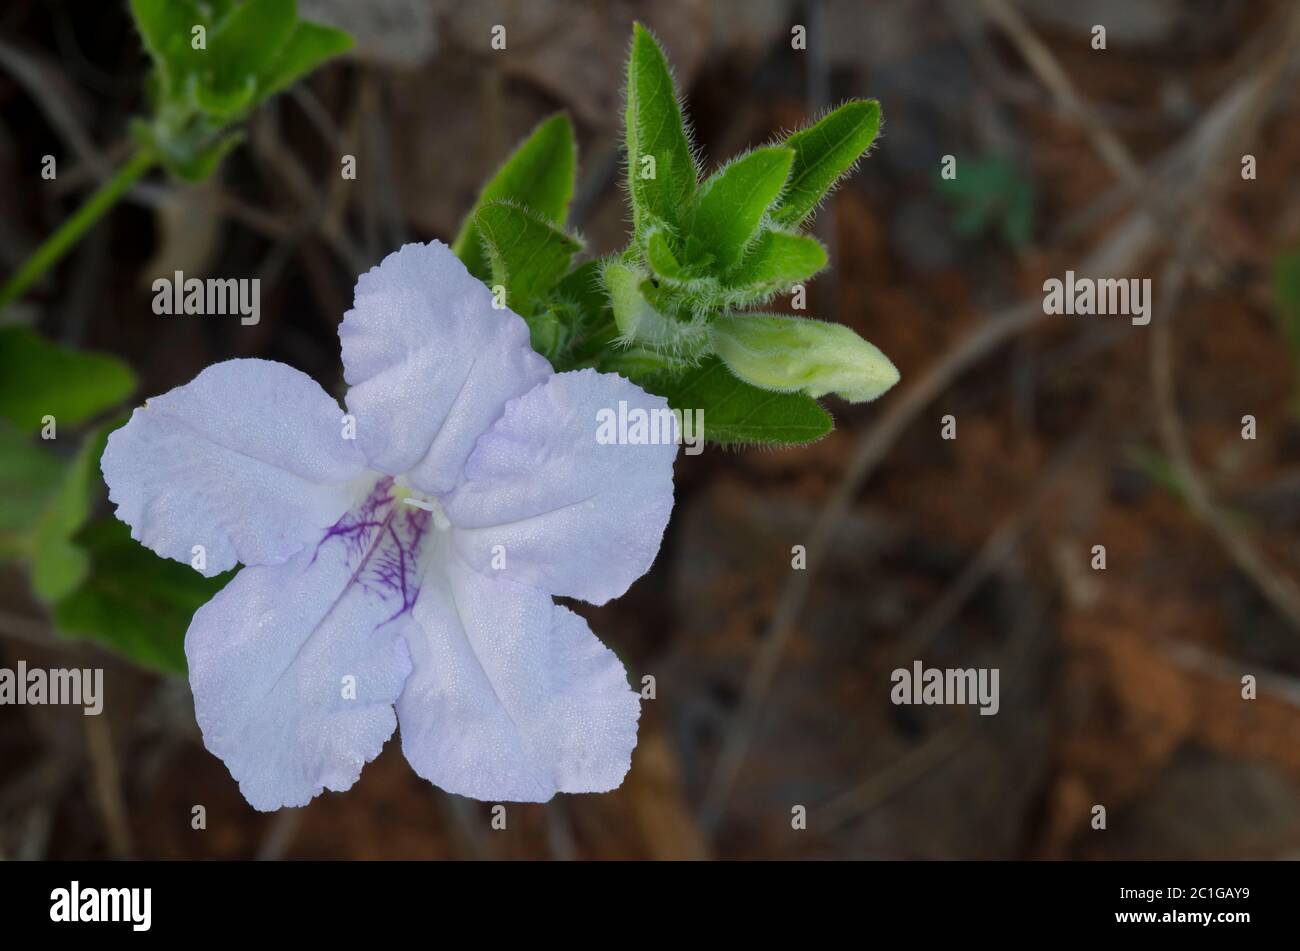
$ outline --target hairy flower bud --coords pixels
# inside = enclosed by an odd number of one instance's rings
[[[757,387],[780,392],[800,391],[814,398],[833,392],[851,402],[871,401],[890,389],[899,379],[899,372],[880,350],[843,325],[809,319],[757,314],[737,314],[719,318],[710,325],[711,347],[735,376]]]

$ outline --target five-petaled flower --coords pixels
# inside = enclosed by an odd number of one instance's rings
[[[416,773],[448,791],[487,800],[544,801],[562,792],[606,791],[618,786],[630,765],[640,707],[620,661],[594,637],[583,618],[552,601],[552,594],[600,604],[623,593],[653,563],[671,510],[674,445],[604,445],[595,439],[597,412],[623,402],[653,412],[667,404],[616,375],[584,370],[557,374],[531,347],[523,319],[493,306],[490,293],[442,243],[406,245],[358,280],[354,305],[340,326],[348,417],[310,377],[281,363],[244,358],[211,365],[188,384],[147,402],[109,440],[101,465],[118,513],[137,539],[161,555],[187,562],[202,544],[208,575],[246,565],[193,619],[185,643],[196,714],[207,748],[223,759],[249,802],[261,810],[304,804],[324,789],[347,790],[400,724],[402,750]]]

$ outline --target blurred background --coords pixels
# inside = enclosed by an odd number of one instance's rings
[[[491,831],[489,805],[447,795],[416,777],[391,741],[352,790],[272,815],[255,813],[198,736],[179,649],[188,618],[212,587],[123,539],[92,464],[92,506],[71,542],[90,554],[88,573],[72,595],[53,603],[34,592],[31,566],[11,548],[0,570],[0,666],[105,667],[104,715],[69,707],[0,706],[0,855],[10,858],[1228,858],[1300,856],[1300,404],[1299,7],[1265,0],[824,0],[454,3],[441,0],[298,0],[302,16],[349,29],[357,49],[253,114],[244,143],[200,186],[151,175],[24,299],[0,316],[67,348],[115,355],[136,378],[117,404],[41,445],[33,434],[5,433],[0,533],[40,508],[102,424],[225,358],[255,356],[287,362],[343,395],[336,331],[357,275],[407,240],[450,239],[484,179],[541,117],[566,109],[580,133],[579,186],[571,219],[596,255],[622,248],[628,231],[619,152],[623,62],[634,18],[654,29],[673,62],[708,168],[848,97],[878,97],[885,121],[877,147],[816,218],[834,267],[808,287],[808,314],[849,324],[894,359],[903,383],[872,405],[830,404],[838,430],[811,448],[678,456],[676,509],[656,565],[624,598],[582,614],[626,662],[632,682],[654,675],[631,771],[619,791],[508,807],[508,831]],[[8,0],[0,14],[0,271],[9,274],[126,152],[128,120],[142,112],[148,63],[122,1]],[[173,273],[261,278],[261,322],[154,316],[150,281]],[[1154,320],[1043,316],[1041,284],[1066,272],[1153,279]],[[929,666],[1000,668],[1001,711],[890,704],[890,671],[920,658]],[[357,180],[339,178],[340,155],[357,155]],[[507,51],[489,48],[493,25],[507,26]],[[808,568],[791,570],[792,545],[808,547]],[[44,155],[57,156],[57,179],[41,179]],[[956,157],[958,178],[939,177],[943,156]],[[791,828],[794,806],[807,807],[807,829]],[[791,48],[795,25],[807,28],[807,50]],[[955,417],[957,439],[941,439],[943,417]],[[208,828],[190,828],[201,803]]]

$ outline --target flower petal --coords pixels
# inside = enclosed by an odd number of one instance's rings
[[[163,556],[191,564],[194,545],[204,546],[204,575],[213,576],[241,562],[251,565],[280,563],[301,549],[308,539],[336,521],[353,504],[365,460],[352,440],[343,438],[342,409],[310,377],[281,363],[242,358],[211,365],[189,383],[150,400],[110,436],[100,464],[119,518],[132,527],[132,537]]]
[[[425,493],[443,493],[453,488],[476,439],[499,416],[504,403],[550,376],[551,366],[531,349],[527,324],[511,311],[493,309],[491,294],[442,242],[405,245],[357,280],[354,309],[348,311],[339,329],[346,380],[351,387],[345,402],[357,419],[359,445],[375,469],[398,476]]]
[[[224,761],[247,799],[259,811],[304,804],[324,789],[345,790],[357,780],[364,764],[375,758],[397,725],[393,707],[412,668],[403,629],[414,624],[410,612],[418,593],[419,555],[429,528],[429,513],[394,503],[391,479],[383,479],[360,506],[313,545],[282,565],[247,568],[195,615],[185,642],[196,715],[207,748]]]
[[[417,623],[406,630],[414,669],[397,704],[403,753],[417,773],[447,791],[483,800],[543,802],[558,792],[598,792],[617,788],[629,768],[640,709],[638,695],[629,688],[623,664],[590,631],[584,620],[537,590],[480,575],[450,554],[428,574],[413,613]]]
[[[663,397],[651,395],[619,376],[585,370],[559,374],[508,405],[503,415],[480,440],[465,466],[465,482],[447,499],[446,508],[458,552],[474,569],[560,595],[576,597],[598,604],[618,596],[649,568],[657,554],[673,503],[672,467],[676,451],[676,424]],[[636,419],[640,410],[651,423],[642,435],[661,440],[649,444],[625,427],[633,439],[609,443],[600,432],[602,418]]]

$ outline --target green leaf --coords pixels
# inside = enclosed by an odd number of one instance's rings
[[[582,322],[592,322],[605,310],[609,307],[609,300],[605,293],[601,279],[602,262],[598,260],[590,260],[582,263],[562,279],[555,289],[556,296],[574,308],[582,317]]]
[[[877,100],[851,101],[828,114],[815,124],[788,137],[782,144],[794,150],[795,155],[788,186],[773,217],[780,225],[797,226],[811,214],[837,181],[850,171],[876,138],[880,124],[880,109]]]
[[[232,119],[242,114],[259,98],[261,76],[272,74],[281,52],[288,44],[298,22],[295,0],[247,0],[232,9],[208,36],[207,62],[195,90],[198,103],[208,113]]]
[[[43,600],[53,603],[68,595],[83,582],[89,567],[89,556],[70,541],[72,536],[82,528],[90,514],[93,500],[100,492],[99,463],[109,432],[118,425],[101,427],[89,434],[72,461],[65,469],[52,496],[48,498],[32,536],[31,553],[31,574],[33,591]]]
[[[1279,314],[1279,328],[1293,360],[1300,359],[1300,250],[1279,254],[1274,262],[1272,279],[1274,296]]]
[[[599,363],[599,369],[603,372],[611,372],[619,374],[634,382],[657,378],[666,374],[679,374],[693,368],[696,364],[663,352],[639,346],[608,352]]]
[[[244,141],[244,135],[240,130],[223,135],[192,154],[183,154],[174,149],[164,154],[164,159],[169,170],[186,182],[202,182],[213,174],[226,155]]]
[[[214,596],[233,576],[233,571],[208,580],[186,565],[158,557],[131,538],[128,528],[113,517],[92,521],[75,539],[89,554],[92,567],[85,584],[54,607],[56,628],[66,636],[93,640],[145,666],[165,672],[185,674],[186,668],[183,646],[185,632],[195,611]]]
[[[508,307],[526,317],[536,312],[540,302],[544,301],[568,270],[573,256],[581,247],[578,242],[557,229],[540,216],[519,206],[502,202],[485,204],[474,217],[489,261],[492,282],[506,286]]]
[[[554,365],[557,355],[567,347],[571,334],[571,325],[568,314],[552,310],[548,310],[525,318],[530,334],[530,344],[533,350],[544,357]]]
[[[6,423],[0,421],[0,557],[28,552],[29,544],[28,537],[39,520],[49,498],[56,490],[65,465],[56,455],[32,443],[31,439]]]
[[[572,126],[567,116],[561,113],[542,122],[516,149],[484,187],[474,207],[464,221],[452,247],[470,272],[483,281],[490,276],[489,264],[479,239],[475,222],[478,211],[489,202],[511,201],[528,209],[559,227],[564,226],[574,187],[576,171],[576,150]]]
[[[176,98],[181,95],[185,80],[201,63],[201,51],[192,50],[192,30],[195,25],[211,26],[194,0],[131,0],[130,7],[137,28],[162,80],[164,98]]]
[[[628,168],[628,186],[632,204],[634,229],[638,236],[644,235],[651,217],[675,226],[681,224],[681,214],[692,205],[698,178],[698,172],[666,58],[654,38],[641,24],[636,23],[627,75],[625,134]]]
[[[38,598],[47,603],[54,603],[70,594],[78,588],[88,575],[90,562],[87,554],[66,538],[55,536],[43,542],[33,555],[31,563],[31,587]]]
[[[312,72],[329,60],[350,50],[353,46],[353,38],[344,31],[328,26],[307,21],[298,21],[286,44],[270,67],[264,71],[259,81],[260,95],[264,98],[281,91]]]
[[[962,160],[955,178],[945,179],[937,171],[935,182],[939,194],[953,206],[953,229],[959,236],[971,238],[992,230],[998,232],[1006,243],[1013,247],[1022,247],[1031,241],[1034,223],[1036,197],[1032,183],[1025,180],[1015,163],[1001,156],[989,155]]]
[[[1180,501],[1186,503],[1188,494],[1179,469],[1170,458],[1154,448],[1142,445],[1127,446],[1125,454],[1130,464],[1149,479],[1153,484],[1161,488]]]
[[[240,119],[254,107],[257,97],[257,78],[250,75],[242,85],[222,88],[205,81],[199,81],[192,84],[191,91],[194,103],[204,114],[219,119],[222,125]]]
[[[77,425],[125,399],[136,386],[135,376],[127,365],[115,357],[61,347],[46,341],[34,332],[22,327],[0,327],[0,418],[10,420],[22,433],[31,434],[41,428],[43,416],[52,415],[60,427]]]
[[[852,403],[877,399],[900,379],[897,369],[881,351],[845,326],[811,319],[759,314],[736,314],[717,318],[708,326],[713,350],[735,376],[760,388],[783,392],[800,392],[815,398],[834,392]]]
[[[603,272],[603,278],[610,300],[615,322],[625,345],[636,343],[652,349],[676,355],[692,355],[704,344],[707,329],[703,321],[682,322],[660,312],[648,298],[646,294],[649,284],[644,273],[616,261],[606,263]]]
[[[826,248],[814,238],[766,229],[755,242],[743,261],[726,276],[725,283],[731,287],[744,287],[756,285],[766,288],[786,288],[792,284],[808,280],[825,268],[828,260]]]
[[[725,270],[737,264],[756,234],[768,208],[781,192],[790,172],[795,153],[790,149],[775,147],[755,150],[729,163],[708,179],[701,188],[688,239],[687,260],[694,260],[702,251],[712,255],[718,270]]]
[[[673,280],[681,280],[685,278],[684,272],[672,249],[667,233],[662,227],[649,230],[645,240],[647,262],[658,277]]]
[[[719,360],[711,359],[681,375],[652,377],[641,384],[649,390],[667,397],[671,407],[685,412],[703,409],[703,431],[706,441],[721,445],[803,445],[820,439],[834,429],[830,415],[812,399],[802,394],[769,392],[750,385],[734,377]]]
[[[586,361],[598,361],[608,350],[618,334],[613,324],[609,301],[601,277],[603,262],[599,260],[588,260],[579,265],[561,280],[555,289],[550,302],[551,311],[564,328],[563,339],[558,341],[553,353],[542,351],[558,372],[575,368]],[[539,331],[534,336],[543,336]]]

